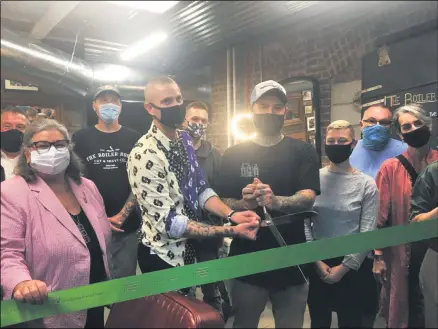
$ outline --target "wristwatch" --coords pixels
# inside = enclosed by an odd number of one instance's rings
[[[232,223],[231,218],[236,212],[237,211],[233,210],[227,215],[226,219],[227,223],[231,224]]]

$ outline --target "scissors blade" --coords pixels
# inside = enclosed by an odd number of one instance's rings
[[[263,207],[265,218],[264,222],[267,224],[270,230],[276,239],[280,246],[285,246],[287,245],[284,239],[281,234],[278,230],[269,213],[267,212],[266,207]]]
[[[267,227],[272,225],[276,225],[276,226],[280,225],[289,224],[293,223],[299,220],[303,220],[318,215],[318,213],[314,211],[304,211],[306,212],[302,212],[284,215],[272,218],[271,218],[269,214],[268,215],[270,220],[266,222],[266,212],[265,215],[265,220],[261,222],[261,227]]]
[[[269,225],[267,225],[272,233],[279,244],[281,246],[287,246],[286,242],[277,228],[276,225],[268,212],[267,213],[266,207],[263,207],[263,209],[265,217],[265,222]],[[309,284],[309,283],[304,273],[299,265],[296,266],[299,270],[306,283]],[[278,219],[281,217],[290,217],[290,215],[286,215],[288,216],[282,216],[276,218]]]

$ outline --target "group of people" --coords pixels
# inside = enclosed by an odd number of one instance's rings
[[[101,86],[93,97],[93,108],[98,118],[97,125],[78,131],[71,138],[65,127],[53,119],[36,120],[30,124],[24,112],[17,108],[4,109],[1,118],[1,277],[2,298],[34,303],[42,303],[49,292],[134,275],[138,264],[142,273],[218,259],[224,247],[224,238],[232,238],[229,257],[279,247],[272,232],[261,224],[266,212],[275,217],[314,209],[319,214],[312,218],[277,227],[287,244],[291,245],[438,218],[438,152],[429,147],[431,121],[420,106],[413,104],[392,111],[383,105],[374,105],[363,109],[361,121],[362,139],[357,142],[352,124],[343,120],[334,121],[327,128],[324,143],[329,165],[321,169],[319,157],[313,145],[281,134],[287,107],[287,92],[276,81],[265,81],[255,86],[250,98],[252,117],[257,134],[253,140],[233,145],[221,155],[205,138],[210,119],[208,107],[200,101],[185,106],[179,86],[169,76],[150,80],[145,89],[145,109],[153,118],[150,130],[143,136],[117,122],[123,107],[119,91],[113,86]],[[379,310],[389,328],[437,327],[436,286],[437,240],[426,241],[317,261],[313,263],[236,278],[228,288],[221,282],[201,286],[204,301],[216,309],[227,320],[232,305],[233,328],[256,328],[267,303],[271,302],[276,327],[302,327],[307,304],[309,308],[312,328],[330,327],[332,312],[337,312],[339,328],[372,327]],[[37,320],[29,326],[95,328],[104,326],[104,307]],[[194,295],[194,288],[180,290],[183,295]],[[390,138],[393,128],[402,141]]]

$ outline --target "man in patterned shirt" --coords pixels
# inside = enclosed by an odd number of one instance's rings
[[[190,138],[186,132],[178,130],[185,117],[185,109],[179,87],[171,78],[164,77],[151,80],[145,88],[145,108],[153,118],[153,122],[148,133],[139,140],[129,155],[128,164],[128,175],[132,190],[138,201],[142,215],[141,240],[138,252],[138,261],[142,273],[150,272],[195,263],[195,250],[191,239],[226,237],[237,237],[254,240],[258,230],[260,217],[252,211],[236,212],[222,202],[206,181],[196,159],[196,154]],[[205,209],[238,225],[230,227],[212,226],[199,222],[201,209]]]

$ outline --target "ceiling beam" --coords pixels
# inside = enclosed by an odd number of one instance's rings
[[[44,39],[57,24],[65,17],[78,5],[80,1],[56,1],[51,4],[45,14],[41,18],[34,26],[31,32],[31,37],[38,39]]]

